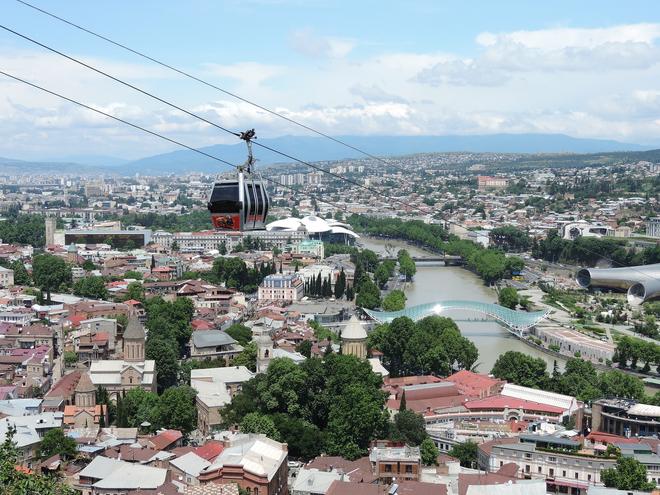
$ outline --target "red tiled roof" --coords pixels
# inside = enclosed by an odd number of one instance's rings
[[[46,395],[46,398],[57,397],[62,397],[64,398],[72,396],[74,392],[81,375],[81,371],[75,371],[66,375],[56,382],[55,384]]]
[[[479,374],[466,370],[462,370],[449,376],[445,380],[455,383],[460,391],[467,394],[484,391],[503,383],[502,381],[485,375]]]
[[[522,399],[500,395],[497,395],[485,398],[469,401],[464,404],[467,409],[472,410],[488,410],[510,408],[556,414],[562,414],[565,410],[560,407],[552,406]]]
[[[156,450],[163,450],[170,446],[177,441],[183,437],[182,433],[177,430],[166,430],[151,438],[150,441],[153,446]]]
[[[210,461],[218,456],[224,450],[224,446],[222,442],[216,441],[209,441],[204,445],[197,448],[195,452],[198,456],[208,461]]]

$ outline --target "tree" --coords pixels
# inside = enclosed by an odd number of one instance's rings
[[[405,276],[407,281],[411,281],[416,272],[416,267],[415,263],[407,251],[408,250],[403,249],[398,252],[399,271]]]
[[[124,300],[135,300],[143,302],[145,301],[145,293],[143,285],[139,282],[132,282],[128,284],[124,298]]]
[[[405,389],[402,393],[402,396],[400,402],[399,408],[399,412],[401,412],[407,410],[407,403],[405,393]]]
[[[65,435],[61,428],[55,428],[46,432],[43,437],[39,446],[39,457],[43,460],[58,454],[64,459],[71,459],[75,457],[77,453],[77,446],[75,440]]]
[[[73,290],[75,295],[94,299],[105,300],[108,296],[108,292],[105,286],[105,282],[102,277],[94,276],[84,277],[76,282]]]
[[[655,488],[655,483],[651,483],[647,481],[647,470],[645,466],[636,459],[632,457],[619,457],[615,467],[601,470],[601,479],[606,487],[615,488],[621,490],[633,490],[650,491]]]
[[[243,433],[257,433],[264,434],[268,437],[274,440],[280,440],[280,435],[277,430],[273,419],[266,415],[261,414],[257,412],[253,412],[246,415],[241,422],[240,427],[240,431]]]
[[[4,495],[24,495],[28,494],[51,495],[74,495],[76,492],[65,483],[60,483],[54,478],[33,473],[29,474],[24,471],[17,469],[19,455],[14,438],[16,432],[16,428],[10,425],[7,430],[4,441],[0,446],[0,484]]]
[[[174,240],[171,245],[171,250],[174,252],[178,252],[180,248],[178,242],[175,240]]]
[[[356,305],[366,309],[374,309],[380,306],[381,302],[380,291],[371,279],[365,278],[361,284],[356,297]]]
[[[644,395],[644,389],[643,382],[636,377],[618,370],[610,370],[600,374],[598,380],[598,388],[600,389],[602,397],[610,398],[614,397],[621,398],[626,398],[640,400]]]
[[[427,436],[425,427],[426,423],[422,415],[418,414],[411,410],[405,409],[397,413],[395,417],[391,437],[394,441],[402,441],[409,445],[416,446],[420,445]]]
[[[72,351],[65,351],[64,354],[64,358],[65,366],[68,367],[72,366],[77,363],[78,359],[78,356],[76,352]]]
[[[334,291],[334,295],[336,299],[341,299],[345,293],[346,287],[346,276],[343,268],[342,268],[335,283]]]
[[[34,256],[32,264],[33,272],[33,277],[36,285],[46,292],[47,296],[47,301],[51,303],[51,291],[58,290],[61,286],[70,284],[72,280],[72,275],[70,266],[62,258],[48,254],[44,254]]]
[[[142,273],[134,270],[128,270],[123,275],[125,279],[141,280],[144,278],[143,277]]]
[[[511,287],[505,287],[499,291],[498,298],[498,302],[500,305],[510,309],[516,309],[519,302],[519,298],[518,293],[516,289]]]
[[[495,377],[506,380],[508,382],[523,386],[535,388],[544,388],[549,380],[548,374],[546,371],[546,362],[540,358],[534,358],[523,353],[515,351],[508,351],[499,356],[495,363],[491,372]]]
[[[14,284],[17,285],[26,286],[31,285],[32,282],[30,276],[27,271],[24,264],[20,260],[16,260],[10,264],[9,268],[14,271]]]
[[[406,297],[404,292],[401,290],[395,289],[388,294],[383,300],[382,306],[385,311],[397,311],[401,310],[405,308]]]
[[[252,339],[252,333],[251,329],[241,324],[233,324],[225,331],[229,335],[241,345],[244,346],[248,344]]]
[[[478,358],[478,352],[474,344],[468,339],[462,336],[454,321],[444,317],[430,316],[415,323],[407,317],[396,318],[391,323],[377,327],[368,340],[368,345],[383,352],[383,363],[393,377],[413,375],[435,374],[445,376],[452,372],[453,367],[461,369],[470,369]]]
[[[427,437],[421,442],[420,447],[420,452],[421,456],[422,464],[426,466],[432,466],[438,464],[438,459],[439,451],[437,447],[431,438]]]
[[[159,391],[162,391],[177,384],[179,371],[178,353],[173,343],[160,337],[153,337],[149,336],[146,343],[145,350],[145,355],[146,359],[155,360],[155,366],[158,378],[157,382]]]
[[[300,342],[296,348],[297,353],[298,352],[307,358],[311,358],[312,341],[308,340],[304,340]]]
[[[94,270],[97,268],[95,264],[89,259],[87,259],[83,262],[82,267],[86,272],[88,272]]]
[[[256,368],[257,350],[256,343],[251,342],[244,347],[243,351],[236,356],[232,362],[233,366],[244,366],[255,373]]]
[[[158,411],[159,424],[164,428],[180,430],[185,434],[191,433],[197,426],[197,411],[195,401],[196,391],[188,386],[179,386],[166,389],[160,397]]]
[[[465,467],[474,468],[476,464],[478,451],[478,445],[474,442],[469,440],[466,442],[454,445],[448,453],[450,456],[459,460],[461,466]]]

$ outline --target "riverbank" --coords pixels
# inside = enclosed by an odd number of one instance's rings
[[[405,283],[405,291],[407,298],[406,307],[445,300],[469,300],[488,303],[497,302],[497,294],[495,290],[483,284],[482,280],[470,271],[463,268],[441,264],[423,264],[417,264],[417,272],[412,282]],[[477,370],[482,373],[489,373],[500,354],[513,350],[544,359],[551,370],[555,356],[550,356],[539,350],[531,349],[496,321],[467,321],[475,316],[472,312],[456,311],[445,315],[455,320],[463,335],[473,341],[479,351],[479,364]],[[408,249],[411,255],[422,256],[429,253],[423,249],[406,242],[380,238],[364,237],[360,239],[364,247],[379,253],[387,254],[386,245],[391,250]],[[558,358],[560,369],[564,368],[565,358]]]

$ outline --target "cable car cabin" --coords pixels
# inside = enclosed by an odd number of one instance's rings
[[[256,181],[252,178],[245,178],[244,173],[240,172],[237,179],[222,180],[215,183],[208,203],[208,208],[211,214],[211,219],[214,227],[219,230],[244,231],[265,229],[266,219],[269,208],[269,199],[266,189],[261,181]]]

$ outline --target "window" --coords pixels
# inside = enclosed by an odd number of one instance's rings
[[[389,464],[385,464],[385,472],[392,472],[392,466]]]
[[[556,460],[557,460],[555,456],[551,456],[549,457],[548,458],[548,462],[556,462]]]
[[[552,476],[550,477],[554,476],[554,470],[555,469],[551,468],[549,470],[549,476]]]
[[[525,456],[526,459],[530,459],[532,458],[532,454],[530,453],[526,453]]]
[[[525,472],[528,473],[530,472],[530,465],[526,465],[525,468]]]
[[[538,473],[542,473],[542,467],[540,466],[539,465],[537,469]]]
[[[587,480],[590,481],[591,481],[592,477],[592,475],[590,474],[587,475]]]
[[[562,476],[565,477],[566,477],[566,472],[564,469],[562,472]]]
[[[577,478],[578,480],[578,472],[575,472],[574,476],[576,480]]]
[[[405,468],[405,472],[409,474],[413,473],[412,472],[412,465],[406,465]]]

